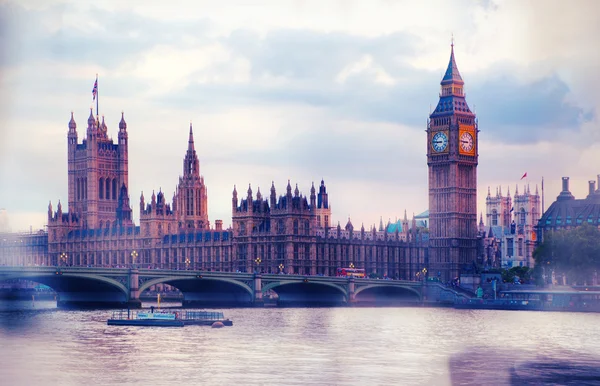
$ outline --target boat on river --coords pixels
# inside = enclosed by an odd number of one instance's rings
[[[206,325],[211,326],[216,323],[220,323],[224,326],[232,326],[233,324],[231,320],[225,318],[223,312],[218,312],[191,310],[160,310],[142,311],[125,309],[127,310],[117,310],[113,312],[112,316],[107,322],[108,325],[119,326],[143,326],[166,327],[182,327],[188,325]]]

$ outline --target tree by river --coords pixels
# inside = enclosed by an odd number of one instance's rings
[[[559,284],[563,284],[560,278],[564,273],[571,284],[576,282],[582,284],[586,282],[591,284],[597,271],[600,271],[600,229],[585,222],[579,227],[548,232],[544,234],[544,241],[535,250],[533,254],[535,262],[535,275],[539,284],[541,280],[546,283],[551,283],[551,276],[553,271]]]

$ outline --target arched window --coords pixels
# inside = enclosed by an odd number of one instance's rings
[[[110,199],[110,179],[107,178],[106,180],[105,187],[105,197],[107,200]]]
[[[296,235],[298,234],[298,229],[299,223],[298,225],[298,220],[296,220],[298,219],[294,220],[293,225],[293,234]]]
[[[113,179],[112,182],[112,199],[115,200],[118,198],[117,195],[117,183],[116,179]]]
[[[520,213],[520,224],[524,225],[526,222],[526,212],[524,208],[521,208]]]
[[[492,210],[492,226],[497,226],[498,224],[498,214],[496,209]]]
[[[104,186],[104,178],[100,178],[99,183],[99,190],[98,188],[99,195],[99,199],[103,199],[104,197],[104,190],[103,192]]]

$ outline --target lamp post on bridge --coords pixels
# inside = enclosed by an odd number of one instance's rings
[[[131,253],[132,264],[132,268],[136,268],[135,263],[136,265],[136,260],[138,256],[138,254],[136,250],[133,250]]]
[[[259,257],[258,257],[253,261],[255,261],[257,268],[256,267],[257,273],[260,273],[260,265],[262,261],[263,260]]]
[[[191,262],[188,256],[187,258],[186,256],[185,261],[186,270],[189,270],[189,267]]]
[[[279,264],[280,273],[283,273],[284,269],[284,265],[283,264]]]
[[[353,263],[352,262],[349,264],[349,268],[353,269],[355,267]]]
[[[67,261],[68,257],[67,253],[63,252],[62,252],[59,257],[59,262],[64,266],[65,266]]]

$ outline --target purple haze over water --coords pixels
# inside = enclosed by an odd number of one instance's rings
[[[112,311],[64,311],[55,309],[55,302],[13,302],[0,302],[0,374],[4,385],[199,385],[383,385],[534,384],[557,371],[561,384],[595,384],[600,381],[600,335],[595,332],[600,322],[600,314],[438,309],[432,308],[303,308],[223,309],[225,316],[233,320],[235,326],[218,329],[201,326],[177,328],[123,327],[105,325]]]

